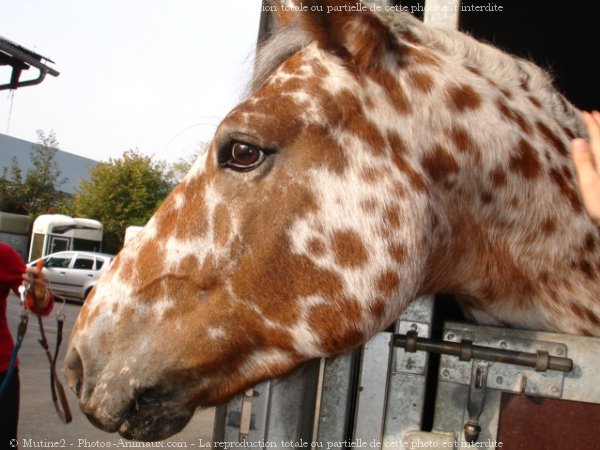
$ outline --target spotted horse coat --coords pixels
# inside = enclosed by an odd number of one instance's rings
[[[567,148],[570,138],[585,133],[577,111],[556,91],[547,75],[537,67],[457,32],[429,28],[405,13],[345,12],[346,1],[302,2],[331,7],[331,12],[290,13],[259,55],[249,96],[222,121],[210,146],[136,239],[124,248],[86,302],[74,328],[66,361],[66,374],[84,412],[100,428],[138,439],[162,439],[182,429],[196,408],[218,404],[258,382],[288,373],[304,361],[348,351],[390,325],[416,295],[450,292],[458,298],[467,315],[480,322],[595,336],[600,335],[600,270],[599,231],[583,210]]]

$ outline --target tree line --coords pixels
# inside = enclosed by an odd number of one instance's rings
[[[4,167],[0,176],[0,211],[28,215],[33,219],[42,214],[63,214],[75,217],[88,218],[100,221],[104,225],[103,251],[110,253],[116,253],[122,248],[126,227],[133,225],[144,226],[178,181],[191,165],[191,159],[182,159],[171,165],[161,161],[157,162],[137,149],[125,151],[121,157],[102,162],[89,169],[89,180],[80,180],[79,186],[73,195],[62,192],[61,188],[67,180],[63,175],[55,160],[59,144],[53,131],[46,133],[38,129],[38,142],[33,145],[30,153],[31,167],[24,173],[15,158],[10,167]]]

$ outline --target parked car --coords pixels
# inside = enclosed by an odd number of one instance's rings
[[[63,251],[48,255],[42,258],[44,261],[44,272],[49,281],[51,288],[56,295],[66,298],[84,301],[89,293],[101,276],[107,270],[114,258],[114,255],[100,253],[81,251]],[[34,267],[38,260],[28,263],[28,266]]]

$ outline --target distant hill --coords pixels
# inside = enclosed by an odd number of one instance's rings
[[[61,170],[61,179],[66,177],[66,181],[61,187],[62,191],[69,194],[73,194],[79,185],[80,179],[89,180],[89,173],[88,168],[96,166],[98,161],[80,156],[60,150],[58,150],[55,156],[55,160],[59,169]],[[0,169],[11,166],[13,157],[15,156],[24,175],[32,166],[30,158],[32,147],[35,143],[19,139],[6,135],[0,133]]]

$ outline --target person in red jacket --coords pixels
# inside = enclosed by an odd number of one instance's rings
[[[19,286],[25,281],[29,281],[29,274],[33,275],[35,300],[29,293],[27,299],[27,305],[33,312],[43,315],[47,315],[51,312],[54,302],[54,297],[51,291],[47,287],[47,280],[42,271],[36,268],[27,268],[18,253],[10,246],[0,243],[0,386],[5,379],[14,345],[14,341],[8,327],[7,314],[7,298],[11,290],[17,294]],[[0,448],[9,448],[11,441],[16,439],[18,423],[20,387],[18,368],[15,368],[0,401]]]

